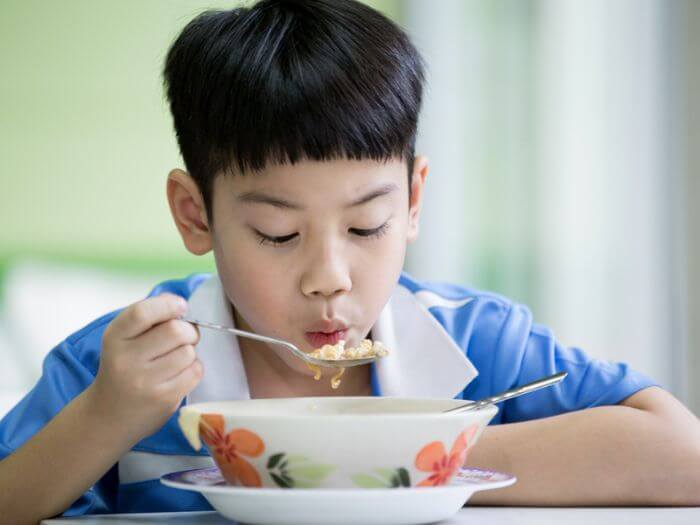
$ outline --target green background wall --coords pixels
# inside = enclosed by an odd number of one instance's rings
[[[182,165],[161,83],[162,64],[170,44],[187,22],[206,8],[232,8],[242,2],[175,0],[65,1],[3,0],[0,21],[0,62],[3,80],[0,87],[0,272],[19,257],[37,257],[50,260],[94,264],[114,269],[177,276],[185,272],[213,269],[212,254],[199,258],[189,255],[183,248],[171,219],[165,195],[165,183],[168,170]],[[399,16],[400,1],[367,2],[394,18]]]

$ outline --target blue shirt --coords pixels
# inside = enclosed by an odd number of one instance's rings
[[[560,384],[502,404],[491,424],[514,423],[597,406],[617,404],[636,392],[657,383],[625,365],[592,358],[579,349],[560,345],[549,328],[533,323],[530,310],[501,296],[451,284],[418,282],[404,272],[372,331],[372,336],[394,350],[389,358],[381,360],[371,371],[373,395],[478,399],[562,370],[569,376]],[[166,487],[158,481],[163,473],[214,464],[205,449],[195,453],[179,430],[176,413],[155,433],[141,440],[63,514],[67,516],[83,514],[207,510],[212,509],[200,494]],[[34,435],[67,404],[92,383],[98,371],[102,334],[119,310],[100,317],[59,344],[45,357],[41,377],[35,386],[0,422],[0,461]],[[235,338],[225,341],[203,331],[198,350],[201,359],[218,359],[215,366],[205,366],[205,378],[182,403],[249,397],[247,381]],[[148,296],[168,292],[183,296],[199,318],[232,325],[229,307],[217,276],[198,274],[179,280],[167,281],[156,286]],[[223,343],[235,349],[229,354],[207,350]]]

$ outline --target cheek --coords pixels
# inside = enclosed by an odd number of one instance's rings
[[[399,271],[403,264],[407,245],[407,225],[406,220],[396,220],[387,234],[376,241],[377,249],[375,254],[376,264],[378,268],[382,268],[385,272],[376,272],[380,274],[387,272],[391,272],[392,268],[399,267]]]
[[[216,266],[224,288],[227,292],[229,299],[254,330],[266,330],[269,334],[267,327],[271,325],[271,321],[284,319],[289,315],[285,311],[284,305],[289,303],[286,294],[285,281],[280,279],[278,267],[270,263],[269,259],[254,251],[247,253],[236,249],[236,242],[229,245],[217,245],[215,251]]]
[[[376,311],[367,312],[372,317],[379,312],[392,292],[399,279],[403,266],[406,251],[405,228],[401,228],[390,233],[376,241],[368,241],[375,244],[374,248],[365,252],[371,255],[364,258],[355,268],[353,275],[353,286],[356,291],[361,291],[361,301],[365,307]]]

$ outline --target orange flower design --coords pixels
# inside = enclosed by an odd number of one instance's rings
[[[224,419],[222,415],[202,414],[200,421],[200,436],[209,449],[224,477],[228,483],[252,487],[262,487],[260,475],[252,465],[241,456],[257,457],[261,455],[265,448],[264,441],[256,434],[246,429],[235,429],[224,435]]]
[[[419,486],[438,486],[447,484],[459,468],[462,468],[466,460],[467,454],[471,446],[471,442],[478,429],[478,425],[472,425],[471,427],[459,434],[453,445],[451,452],[448,455],[442,442],[436,441],[430,443],[422,448],[416,456],[415,465],[417,469],[427,472],[432,472],[430,476],[416,485]]]

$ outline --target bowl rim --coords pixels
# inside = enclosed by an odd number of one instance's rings
[[[181,406],[179,411],[197,413],[201,415],[220,415],[226,417],[233,417],[237,419],[260,420],[278,419],[283,420],[302,420],[307,419],[340,420],[344,421],[360,419],[364,420],[385,419],[397,420],[404,419],[409,419],[413,421],[417,419],[460,419],[466,417],[475,418],[480,415],[489,415],[491,419],[498,413],[498,407],[494,404],[488,404],[476,410],[465,412],[450,413],[434,412],[356,413],[338,413],[334,414],[322,413],[294,413],[256,414],[252,413],[238,414],[225,411],[217,411],[207,407],[224,404],[243,404],[259,402],[273,402],[277,400],[294,400],[312,402],[317,400],[323,402],[338,400],[361,400],[384,399],[415,401],[452,401],[456,405],[467,403],[472,400],[462,399],[405,397],[375,396],[353,396],[323,397],[317,396],[313,397],[277,398],[263,398],[200,402]]]

